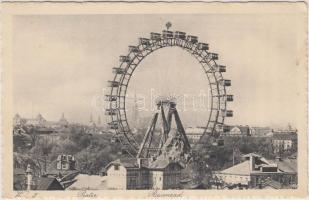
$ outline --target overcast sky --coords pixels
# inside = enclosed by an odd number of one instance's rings
[[[199,40],[209,44],[211,51],[219,54],[219,64],[228,66],[224,77],[232,80],[232,87],[228,89],[228,93],[234,94],[235,102],[229,103],[228,108],[234,111],[234,117],[226,120],[228,124],[245,124],[257,126],[273,125],[286,126],[288,122],[294,126],[298,126],[298,119],[305,116],[305,111],[303,106],[306,94],[304,82],[306,74],[305,66],[300,66],[300,58],[305,41],[301,34],[302,27],[298,15],[286,14],[270,14],[266,15],[250,14],[244,15],[228,14],[208,15],[82,15],[60,16],[45,15],[37,16],[18,16],[14,18],[13,35],[13,84],[14,112],[26,117],[36,116],[40,112],[47,120],[58,120],[63,112],[69,121],[82,122],[88,122],[91,112],[95,119],[100,115],[103,122],[105,118],[101,108],[100,98],[106,86],[106,81],[112,78],[112,68],[119,65],[119,56],[128,53],[128,45],[136,45],[139,37],[149,37],[149,32],[161,32],[164,28],[167,21],[172,22],[172,30],[180,30],[198,36]],[[150,55],[143,61],[135,72],[129,87],[129,94],[150,98],[151,89],[157,94],[166,95],[170,94],[194,96],[202,92],[208,94],[208,87],[207,79],[201,67],[193,57],[181,49],[175,47],[162,49]],[[208,112],[204,110],[194,111],[189,100],[187,109],[180,113],[186,126],[205,125],[207,120]],[[146,111],[141,114],[150,117],[154,112]],[[128,99],[129,110],[132,105],[133,99]]]

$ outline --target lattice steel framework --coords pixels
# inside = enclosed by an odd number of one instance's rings
[[[203,136],[208,135],[218,137],[220,132],[224,131],[224,121],[225,117],[233,117],[233,110],[227,110],[227,101],[233,101],[233,95],[227,95],[226,91],[226,87],[231,86],[231,81],[223,78],[222,72],[226,72],[226,67],[215,63],[218,58],[218,54],[209,52],[209,47],[207,43],[198,42],[198,37],[191,35],[186,35],[186,33],[178,31],[173,32],[171,31],[165,30],[161,33],[151,33],[149,38],[139,38],[139,44],[136,46],[129,46],[129,53],[124,56],[120,56],[120,66],[113,68],[114,78],[112,81],[108,81],[108,85],[110,88],[110,93],[106,97],[106,101],[108,101],[108,107],[105,112],[110,118],[108,124],[112,130],[114,130],[116,136],[128,153],[134,156],[138,153],[139,145],[136,141],[133,134],[130,129],[127,119],[126,110],[126,94],[129,82],[136,68],[143,59],[153,52],[162,48],[169,47],[178,47],[188,52],[198,60],[204,70],[210,86],[210,112],[209,117],[206,123],[205,130],[203,135],[200,139],[200,144],[205,143],[205,138]]]

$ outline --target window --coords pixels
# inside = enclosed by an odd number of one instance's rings
[[[119,170],[119,165],[114,165],[114,170]]]

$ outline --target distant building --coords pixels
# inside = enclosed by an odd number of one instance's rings
[[[296,144],[297,142],[297,133],[295,132],[275,132],[273,135],[272,142],[274,150],[274,153],[282,153],[285,151],[291,150]]]
[[[133,158],[131,159],[119,159],[108,164],[106,168],[107,172],[107,185],[108,189],[123,189],[121,190],[130,189],[176,189],[180,187],[180,174],[182,167],[180,164],[163,160],[157,160],[150,164],[148,160],[142,159],[137,159]]]
[[[23,118],[18,114],[16,114],[13,118],[13,126],[32,126],[44,128],[61,128],[66,127],[70,124],[64,116],[64,114],[63,113],[59,121],[48,121],[39,113],[36,118]]]
[[[67,127],[69,123],[65,117],[64,118],[64,113],[63,113],[58,123],[60,126]]]
[[[273,133],[271,128],[269,127],[251,127],[251,136],[254,137],[271,137]]]
[[[25,123],[21,125],[26,125],[41,126],[45,126],[46,122],[47,122],[45,118],[39,113],[36,118],[28,118],[30,119],[23,118],[23,119]]]
[[[16,126],[20,126],[24,124],[25,124],[26,120],[25,122],[25,119],[21,118],[21,117],[18,113],[14,115],[16,116],[13,117],[13,125]]]
[[[226,127],[227,129],[223,135],[228,136],[250,136],[251,134],[251,130],[249,126],[245,125],[246,126],[241,125],[237,125],[235,126],[228,126]]]
[[[76,164],[75,157],[71,155],[58,155],[57,160],[57,170],[75,170],[76,168]]]
[[[193,127],[189,127],[185,129],[185,132],[188,139],[190,143],[193,143],[191,144],[198,142],[200,138],[203,134],[205,130],[204,128]]]
[[[266,160],[266,159],[254,153],[251,153],[243,156],[244,161],[238,164],[226,169],[219,172],[214,172],[214,177],[222,182],[223,185],[234,186],[242,186],[248,188],[255,188],[260,184],[267,179],[270,179],[278,182],[282,185],[287,184],[287,185],[292,184],[297,184],[297,169],[295,167],[295,162],[289,163],[277,160],[273,161]],[[285,180],[289,180],[288,182]]]

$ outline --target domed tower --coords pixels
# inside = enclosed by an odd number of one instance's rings
[[[39,126],[40,125],[45,125],[46,121],[45,117],[44,119],[43,116],[39,113],[36,118],[36,120]]]
[[[62,113],[62,115],[59,121],[59,124],[62,126],[67,126],[69,124],[67,120],[64,115],[64,113]]]
[[[19,114],[18,113],[14,115],[16,116],[13,117],[13,126],[17,126],[22,125],[22,121],[23,121]]]

